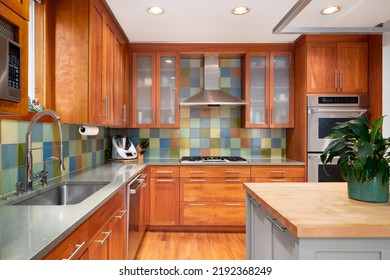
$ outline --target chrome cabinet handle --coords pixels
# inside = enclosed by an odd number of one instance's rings
[[[286,172],[287,171],[279,170],[273,170],[272,172],[271,170],[271,174],[285,174]]]
[[[190,173],[195,174],[203,174],[206,172],[204,171],[190,171]]]
[[[85,241],[80,244],[77,244],[73,246],[77,248],[76,249],[68,258],[61,259],[64,260],[72,260],[74,256],[78,253],[85,244]]]
[[[271,218],[268,216],[267,215],[267,219],[277,228],[282,232],[284,232],[286,228],[281,226],[279,224],[278,225],[276,221],[278,220],[274,218]]]
[[[225,182],[243,182],[239,179],[225,179]]]
[[[224,172],[226,173],[224,174],[240,174],[241,172],[240,171],[232,170],[228,170]]]
[[[204,179],[190,179],[190,182],[206,182],[206,180]]]
[[[192,203],[188,205],[192,206],[206,206],[206,204],[202,203]]]
[[[173,182],[173,179],[158,179],[155,181],[160,182]]]
[[[100,243],[100,245],[104,244],[104,243],[110,235],[112,231],[113,230],[111,230],[107,232],[103,232],[101,233],[107,235],[101,240],[95,240],[94,242]]]
[[[123,109],[123,121],[122,119],[123,123],[127,123],[127,107],[125,103],[122,107]]]
[[[340,89],[344,88],[343,87],[343,74],[341,69],[340,71]]]
[[[335,89],[339,88],[338,87],[337,71],[338,70],[335,70],[335,74],[334,78],[335,84]]]
[[[241,206],[241,203],[226,203],[225,206]]]
[[[287,182],[287,180],[285,179],[271,179],[271,182]]]
[[[122,210],[118,212],[123,212],[121,213],[123,214],[119,215],[114,216],[115,218],[122,219],[123,217],[127,212],[127,210]]]
[[[171,174],[174,172],[169,170],[164,170],[162,171],[157,171],[158,174]]]

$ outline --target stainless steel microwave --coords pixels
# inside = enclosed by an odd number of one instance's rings
[[[21,60],[21,54],[20,45],[13,41],[5,37],[0,35],[0,100],[5,100],[15,102],[20,102],[20,90]]]

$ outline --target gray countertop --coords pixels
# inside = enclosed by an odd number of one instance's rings
[[[41,259],[89,217],[122,187],[147,165],[184,165],[177,159],[168,160],[154,159],[149,159],[142,163],[113,161],[59,177],[49,182],[49,186],[60,181],[110,181],[110,183],[78,204],[62,206],[30,206],[22,205],[18,206],[8,205],[9,201],[0,201],[0,259],[9,260]],[[248,163],[241,163],[244,165],[302,165],[304,163],[285,159],[253,159]],[[208,164],[211,165],[221,165],[220,163]]]

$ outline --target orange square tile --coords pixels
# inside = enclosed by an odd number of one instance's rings
[[[242,138],[241,141],[241,148],[250,148],[251,146],[251,139],[249,138]]]

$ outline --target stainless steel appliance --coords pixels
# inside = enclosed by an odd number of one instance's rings
[[[141,217],[143,209],[142,210],[141,192],[141,188],[145,187],[146,174],[138,174],[127,186],[127,210],[128,208],[127,217],[127,259],[133,260],[137,252],[141,239],[140,230],[144,230],[144,226],[140,224],[142,219]]]
[[[248,160],[241,157],[235,156],[183,156],[180,161],[180,162],[185,163],[246,163],[249,161]]]
[[[0,36],[0,95],[0,99],[15,102],[20,102],[20,93],[21,57],[21,53],[19,44],[1,35]]]
[[[366,95],[350,95],[346,96],[308,96],[308,130],[307,128],[308,141],[307,160],[308,182],[332,182],[343,181],[338,172],[336,165],[337,159],[333,159],[333,164],[328,165],[326,169],[330,176],[326,175],[319,157],[331,141],[331,139],[326,139],[326,137],[336,122],[343,122],[364,115],[368,115],[369,111],[369,97]]]

